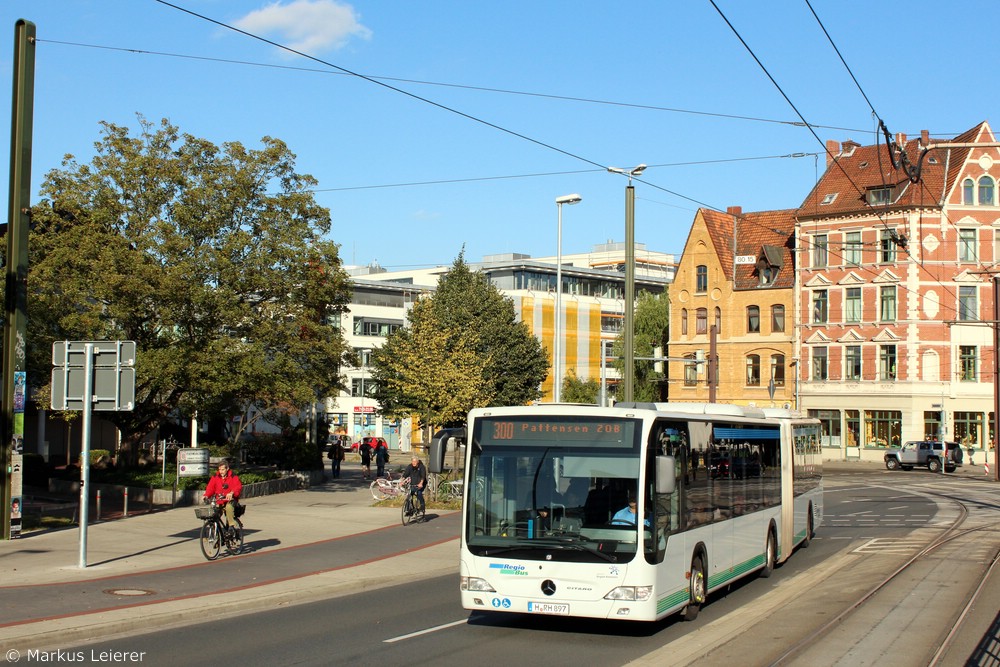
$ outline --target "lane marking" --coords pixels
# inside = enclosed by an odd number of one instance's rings
[[[458,621],[453,622],[433,627],[396,637],[383,640],[383,643],[393,643],[442,630],[469,623],[467,619],[463,619]]]

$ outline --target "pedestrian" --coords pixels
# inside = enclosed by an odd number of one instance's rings
[[[332,478],[336,479],[340,477],[341,469],[341,463],[345,458],[345,454],[339,438],[331,444],[329,455],[331,460],[332,470],[331,469]]]
[[[384,440],[379,439],[376,444],[375,449],[375,458],[377,469],[377,477],[385,477],[385,467],[389,460],[389,452],[387,444]]]
[[[363,477],[366,481],[370,476],[370,467],[372,455],[372,449],[370,443],[363,439],[359,448],[359,452],[361,456],[361,462]]]

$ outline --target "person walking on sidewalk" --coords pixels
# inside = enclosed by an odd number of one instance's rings
[[[340,477],[341,465],[345,458],[345,453],[338,438],[331,446],[329,454],[332,464],[331,474],[333,479],[337,479]]]
[[[362,473],[365,480],[369,479],[370,475],[370,467],[372,455],[372,449],[369,441],[363,438],[361,444],[359,447],[359,451],[361,458]]]
[[[207,485],[204,495],[204,500],[207,501],[214,497],[217,504],[223,507],[229,526],[235,526],[235,505],[241,495],[242,485],[237,475],[229,469],[228,463],[224,462],[218,464],[217,475],[213,476]]]
[[[376,441],[375,450],[375,460],[377,468],[377,477],[385,477],[385,467],[389,460],[389,452],[387,444],[384,440],[380,439]]]

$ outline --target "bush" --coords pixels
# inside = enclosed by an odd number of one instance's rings
[[[287,470],[310,470],[323,468],[323,461],[318,447],[308,444],[302,439],[287,439],[280,436],[259,436],[251,440],[246,441],[243,445],[243,452],[246,462],[251,464],[273,466]]]

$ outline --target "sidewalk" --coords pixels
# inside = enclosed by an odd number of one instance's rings
[[[206,562],[197,541],[201,523],[191,507],[177,508],[89,525],[87,532],[86,567],[81,568],[81,532],[79,528],[28,533],[19,539],[0,542],[0,652],[64,646],[98,636],[186,621],[207,605],[224,615],[313,600],[457,572],[456,541],[460,530],[457,511],[429,511],[427,523],[403,528],[399,509],[374,507],[367,481],[361,480],[359,471],[348,466],[341,478],[304,490],[246,500],[244,555]],[[378,568],[363,566],[381,560]]]

